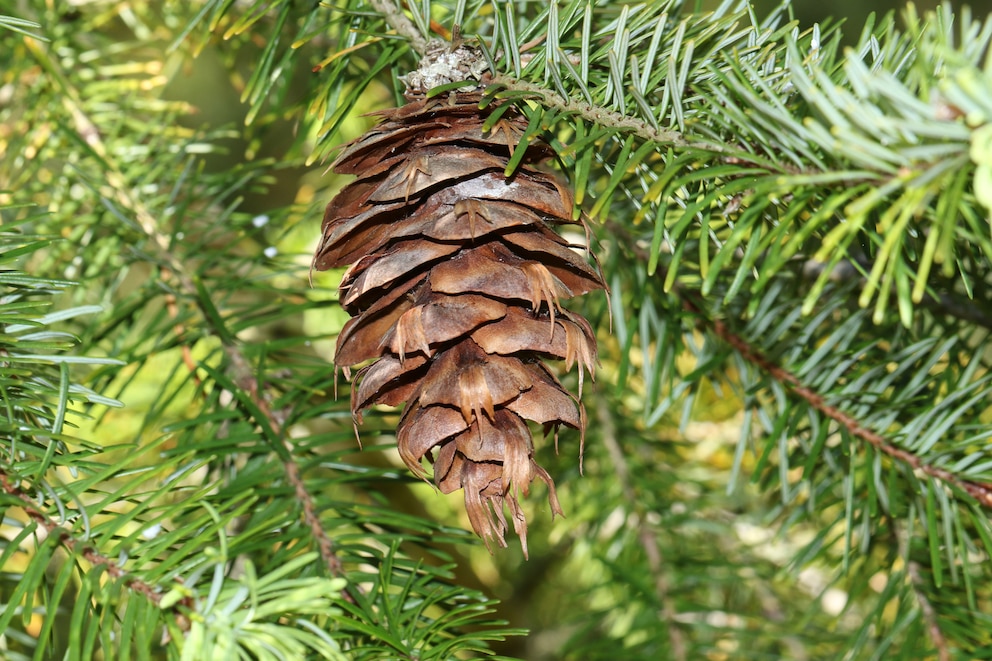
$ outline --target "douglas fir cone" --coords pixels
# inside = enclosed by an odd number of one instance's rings
[[[545,143],[532,140],[512,177],[503,174],[528,121],[515,109],[493,101],[480,111],[481,93],[460,91],[428,99],[413,85],[408,105],[381,113],[382,123],[345,147],[333,166],[335,172],[359,175],[327,205],[313,267],[322,270],[351,264],[340,285],[340,303],[352,317],[339,335],[334,362],[344,368],[375,359],[356,373],[359,382],[352,391],[352,410],[360,422],[362,410],[374,405],[405,406],[397,430],[398,452],[414,474],[425,478],[424,457],[433,464],[433,481],[444,494],[462,488],[471,525],[489,546],[491,539],[505,547],[506,504],[526,554],[526,521],[517,498],[536,477],[547,483],[552,512],[562,514],[550,475],[536,463],[528,420],[543,425],[546,433],[563,425],[585,432],[584,410],[542,361],[553,358],[578,365],[580,396],[583,370],[593,371],[596,360],[595,336],[586,319],[562,309],[560,300],[605,287],[600,274],[550,226],[574,222],[572,196],[553,176],[534,167],[553,153]],[[488,116],[502,113],[489,131],[482,130]]]

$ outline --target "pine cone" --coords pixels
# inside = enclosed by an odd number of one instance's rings
[[[597,358],[594,333],[586,320],[561,308],[560,300],[605,287],[599,273],[549,226],[573,223],[573,197],[554,177],[533,167],[553,153],[544,142],[531,142],[513,177],[503,176],[508,160],[528,122],[515,108],[500,108],[503,114],[489,133],[481,130],[487,117],[499,107],[496,101],[480,111],[480,93],[462,93],[441,98],[416,100],[400,108],[382,112],[383,123],[348,145],[332,166],[336,172],[359,175],[327,206],[313,266],[319,270],[351,264],[340,284],[340,303],[353,317],[339,335],[334,361],[350,376],[349,367],[375,359],[355,375],[361,381],[352,391],[352,410],[360,423],[362,410],[377,404],[405,405],[397,431],[399,454],[414,473],[426,479],[422,459],[433,462],[433,481],[444,494],[462,487],[471,524],[488,546],[493,539],[505,547],[506,503],[526,554],[526,521],[517,499],[536,477],[547,483],[552,513],[562,514],[551,476],[533,460],[534,448],[527,420],[543,425],[546,434],[564,425],[585,432],[584,409],[541,361],[547,358],[564,359],[567,369],[578,363],[580,396],[584,369],[592,373]]]

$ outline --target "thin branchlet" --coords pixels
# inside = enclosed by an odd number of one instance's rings
[[[223,341],[232,365],[248,366],[248,361],[228,330],[216,325],[214,317],[207,309],[213,303],[201,300],[202,294],[186,264],[174,254],[170,237],[159,228],[158,220],[152,211],[130,188],[123,173],[117,168],[102,137],[80,103],[72,93],[62,97],[75,123],[74,128],[96,154],[104,157],[108,167],[106,178],[111,197],[121,208],[130,210],[147,240],[145,245],[160,266],[159,277],[191,300],[196,301],[203,313],[203,319],[212,332]],[[287,477],[302,505],[305,522],[312,532],[324,563],[331,575],[341,575],[341,564],[333,550],[333,545],[317,517],[314,499],[304,484],[298,466],[289,452],[289,459],[283,462]],[[264,404],[264,389],[250,368],[236,369],[240,385],[260,404]],[[267,405],[258,407],[269,417],[268,423],[285,440],[284,429]],[[184,343],[183,350],[186,364],[195,375],[195,366],[190,357],[188,347]],[[49,67],[58,66],[42,50],[36,50],[37,57],[43,58]],[[168,302],[170,315],[175,319],[174,298]],[[177,335],[182,336],[181,327],[177,326]]]
[[[20,507],[28,517],[44,530],[48,536],[71,553],[80,555],[93,565],[102,567],[108,576],[116,580],[121,580],[123,585],[132,591],[142,595],[157,606],[161,606],[164,591],[163,586],[150,583],[131,575],[115,561],[102,554],[84,540],[74,536],[72,532],[59,524],[38,507],[33,498],[21,488],[16,478],[0,467],[0,487],[5,493],[18,501]],[[184,597],[168,607],[173,613],[176,624],[182,632],[189,631],[190,621],[187,614],[196,611],[196,605],[192,597]],[[172,583],[178,588],[183,584],[175,578]],[[186,612],[181,612],[177,607],[181,607]]]
[[[370,4],[398,34],[409,42],[414,51],[421,55],[426,54],[428,47],[428,41],[421,33],[413,22],[407,17],[398,4],[387,0],[369,0]]]
[[[680,298],[683,309],[697,318],[700,327],[708,329],[734,349],[746,360],[774,380],[787,387],[787,391],[827,417],[835,421],[853,437],[868,444],[888,457],[924,474],[968,494],[985,508],[992,509],[992,484],[965,479],[946,469],[927,463],[922,457],[894,444],[883,435],[868,428],[855,417],[836,406],[829,403],[823,394],[804,384],[796,375],[769,358],[736,332],[726,323],[718,319],[712,319],[704,312],[699,294],[684,287],[676,286],[673,291]],[[624,240],[625,246],[646,262],[648,258],[647,250],[633,240],[627,228],[618,222],[609,219],[605,222],[611,232]],[[665,269],[660,269],[656,277],[665,280]]]

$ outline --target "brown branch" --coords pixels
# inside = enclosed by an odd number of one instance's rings
[[[307,489],[297,463],[291,459],[283,462],[286,475],[302,508],[304,521],[309,528],[318,548],[321,557],[331,576],[343,576],[343,566],[336,554],[332,542],[321,524],[313,498]],[[264,392],[243,353],[233,344],[225,342],[224,347],[230,361],[236,385],[250,396],[252,401],[265,417],[268,424],[275,432],[292,458],[294,447],[285,436],[285,414],[273,412]],[[194,283],[182,273],[174,273],[188,295],[198,296]],[[188,346],[183,344],[184,362],[196,381],[200,383],[195,364],[192,359]],[[169,310],[171,316],[176,319],[175,301],[173,296]],[[168,277],[171,273],[168,269],[162,268],[162,278]],[[351,602],[351,596],[343,589],[342,597]],[[177,323],[176,330],[178,336],[185,329]],[[210,323],[211,316],[205,313],[204,318]]]
[[[422,55],[427,52],[428,43],[417,27],[405,14],[400,6],[389,0],[368,0],[373,9],[383,17],[388,25],[394,29],[398,34],[409,42],[411,46],[418,54]]]
[[[718,336],[730,345],[743,357],[780,383],[787,386],[793,393],[813,408],[842,426],[852,436],[866,442],[880,452],[930,477],[937,479],[966,492],[985,507],[992,508],[992,484],[966,480],[945,469],[926,463],[917,455],[894,445],[880,434],[865,427],[848,413],[828,403],[823,395],[806,386],[793,374],[771,360],[730,329],[725,323],[719,320],[705,321]],[[689,311],[699,314],[700,310],[687,299],[683,299],[683,305]]]
[[[973,298],[963,298],[951,292],[935,292],[925,291],[917,305],[937,315],[944,315],[992,330],[992,312],[987,304],[982,304],[982,297],[979,293]],[[870,269],[870,261],[866,259],[844,259],[834,265],[828,277],[833,282],[857,281],[859,285],[857,292],[859,295],[868,279],[861,274]],[[811,282],[816,281],[822,274],[828,264],[808,258],[803,264],[801,272],[803,278]],[[898,302],[899,293],[894,290],[889,296],[893,302]]]
[[[793,374],[765,356],[721,321],[708,318],[696,302],[694,294],[676,288],[672,291],[681,298],[683,309],[697,316],[701,325],[711,328],[715,334],[736,350],[748,361],[788,388],[794,395],[805,401],[813,408],[839,424],[854,437],[867,443],[890,458],[901,462],[922,473],[966,492],[984,507],[992,509],[992,484],[963,479],[948,470],[926,463],[918,456],[893,444],[880,434],[865,427],[851,415],[828,403],[823,395],[806,386]],[[613,235],[642,261],[648,261],[648,251],[637,244],[626,227],[615,221],[607,219],[606,224]],[[664,279],[666,274],[663,268],[659,268],[658,277]]]
[[[106,166],[106,183],[110,190],[110,196],[122,209],[130,211],[148,240],[151,250],[163,265],[160,278],[164,281],[173,280],[181,292],[199,303],[205,322],[215,335],[223,339],[229,336],[226,329],[214,327],[211,315],[205,313],[206,307],[185,263],[172,254],[170,238],[159,229],[157,216],[138,198],[134,196],[123,172],[117,167],[94,122],[87,116],[77,95],[67,82],[63,102],[73,119],[76,131],[97,155],[102,157]],[[311,494],[307,491],[297,464],[291,459],[283,462],[287,477],[302,505],[304,520],[311,530],[322,558],[332,575],[342,575],[342,564],[334,552],[332,543],[321,525]],[[283,426],[268,406],[263,390],[240,349],[230,341],[224,341],[225,347],[235,369],[238,385],[245,390],[268,419],[268,423],[275,429],[292,457],[292,445],[285,439]],[[31,50],[45,68],[63,78],[58,63],[51,59],[45,51],[35,47]],[[196,377],[195,364],[184,346],[183,359]],[[372,0],[374,4],[393,6],[380,0]]]
[[[163,592],[161,588],[130,575],[115,561],[103,555],[93,547],[72,536],[71,532],[57,523],[36,506],[34,501],[19,485],[14,483],[12,476],[0,467],[0,485],[5,493],[19,501],[21,507],[29,518],[40,526],[63,547],[73,554],[78,554],[94,565],[102,566],[111,578],[123,581],[123,585],[131,590],[140,594],[160,608]],[[196,609],[192,597],[183,597],[175,605],[162,609],[173,611],[176,623],[182,631],[187,632],[190,626],[188,617],[175,609],[177,605],[193,611]],[[183,585],[179,579],[173,579],[177,585]]]
[[[662,144],[668,144],[678,147],[686,147],[691,145],[680,132],[656,128],[645,121],[625,115],[607,108],[565,97],[543,86],[514,78],[505,74],[495,73],[492,79],[493,84],[498,84],[510,90],[527,92],[539,99],[542,105],[565,113],[577,115],[591,122],[627,133],[632,133],[647,140]],[[721,151],[714,145],[707,145],[708,149],[715,152]]]
[[[671,645],[671,660],[676,661],[683,661],[687,660],[686,645],[682,632],[677,625],[676,618],[677,614],[670,597],[670,587],[663,566],[663,557],[652,529],[646,525],[640,525],[638,531],[638,537],[645,554],[651,574],[654,579],[655,592],[662,609],[662,617],[666,625]],[[594,400],[602,441],[614,465],[623,494],[630,507],[643,516],[642,508],[639,504],[640,500],[633,486],[628,465],[624,453],[617,440],[616,428],[607,403],[602,395],[596,394]]]
[[[334,551],[333,543],[322,526],[312,494],[307,489],[298,465],[294,460],[283,461],[288,480],[293,487],[297,498],[302,507],[304,522],[308,525],[315,540],[322,559],[330,574],[334,576],[343,576],[343,565]],[[248,394],[254,404],[262,413],[291,456],[293,451],[293,446],[285,436],[285,413],[273,411],[246,358],[235,347],[227,345],[225,349],[231,363],[231,368],[236,385]],[[351,596],[342,590],[342,597],[351,601]]]
[[[914,593],[919,604],[923,618],[926,624],[932,641],[938,653],[938,661],[951,661],[951,652],[950,647],[939,625],[937,613],[922,589],[924,582],[920,572],[920,564],[910,561],[907,566],[907,570]]]
[[[330,574],[334,576],[343,576],[342,563],[334,551],[334,547],[319,518],[313,497],[307,489],[298,465],[292,458],[294,447],[286,437],[284,427],[285,415],[273,413],[263,388],[254,374],[247,359],[239,348],[229,341],[224,341],[224,347],[230,362],[236,385],[250,396],[253,402],[264,415],[268,424],[272,428],[287,450],[290,459],[282,462],[289,483],[293,486],[295,494],[302,507],[304,523],[309,527],[321,557]],[[200,294],[190,277],[183,271],[183,267],[169,251],[160,256],[167,260],[179,284],[186,294],[198,301]],[[228,335],[223,329],[213,328],[214,333],[223,339]],[[207,325],[212,325],[212,317],[204,312],[203,317]],[[342,597],[351,601],[350,595],[342,589]],[[167,271],[163,270],[163,276],[167,275]]]

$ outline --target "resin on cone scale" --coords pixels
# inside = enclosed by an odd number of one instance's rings
[[[432,465],[434,483],[445,494],[462,488],[470,523],[490,548],[493,541],[505,547],[506,510],[527,554],[527,524],[518,499],[536,478],[547,484],[552,514],[562,514],[551,476],[534,461],[534,445],[528,421],[541,426],[546,434],[564,425],[585,432],[584,408],[544,363],[554,359],[579,368],[580,396],[583,371],[593,372],[597,356],[594,332],[586,320],[562,307],[569,298],[605,287],[598,270],[552,229],[557,225],[582,223],[573,219],[573,197],[557,178],[537,167],[553,153],[545,143],[531,140],[515,173],[505,177],[506,166],[528,124],[518,110],[492,101],[480,110],[481,91],[459,91],[426,99],[425,88],[463,76],[479,78],[481,58],[469,48],[439,46],[408,79],[410,104],[378,113],[382,123],[345,147],[332,166],[335,172],[358,175],[327,206],[313,266],[318,270],[350,265],[340,284],[340,303],[352,317],[338,337],[334,363],[345,368],[373,361],[356,372],[351,405],[358,422],[364,410],[375,405],[404,406],[397,430],[398,453],[415,474],[426,479],[425,460]],[[454,69],[438,79],[438,60]],[[482,129],[493,112],[501,113],[488,131]]]

